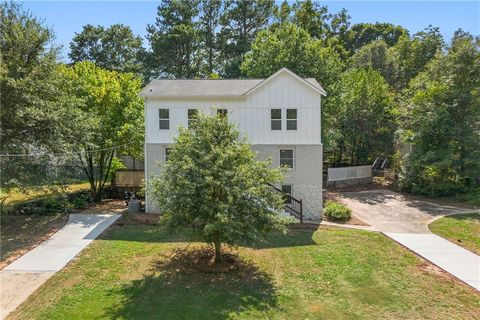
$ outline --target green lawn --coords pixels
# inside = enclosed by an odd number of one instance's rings
[[[0,198],[5,198],[3,205],[8,209],[8,208],[17,203],[23,202],[36,199],[47,197],[52,194],[56,192],[62,191],[67,193],[81,190],[85,190],[90,188],[89,182],[79,182],[79,183],[64,185],[56,185],[40,187],[36,187],[14,188],[4,191],[0,188]]]
[[[323,227],[319,230],[293,230],[288,236],[276,235],[254,248],[244,247],[237,248],[245,262],[243,269],[222,274],[199,272],[172,256],[172,250],[187,247],[182,236],[167,236],[155,226],[114,226],[101,240],[97,240],[63,271],[53,277],[10,317],[18,319],[254,319],[472,319],[480,317],[480,295],[467,286],[443,276],[410,252],[378,233]],[[188,247],[193,248],[201,244],[193,244]]]
[[[480,255],[480,213],[473,213],[453,215],[441,218],[435,221],[429,225],[429,229],[433,232],[475,253]]]

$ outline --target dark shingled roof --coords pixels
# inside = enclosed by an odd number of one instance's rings
[[[256,87],[269,78],[265,79],[224,79],[212,80],[170,79],[166,79],[152,80],[142,91],[140,95],[147,97],[189,97],[208,96],[212,97],[241,96]],[[322,87],[314,78],[305,78],[304,80],[323,94],[327,94]],[[286,70],[291,73],[292,72],[285,68],[278,71]]]

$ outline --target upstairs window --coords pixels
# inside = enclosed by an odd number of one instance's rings
[[[198,114],[198,109],[188,109],[188,125],[189,127],[196,122]]]
[[[217,115],[221,117],[227,117],[228,113],[228,110],[226,109],[217,109]]]
[[[287,130],[297,130],[297,109],[287,109],[287,120],[286,124]]]
[[[162,130],[169,130],[169,109],[159,109],[159,129]]]
[[[281,113],[282,115],[281,109],[271,109],[271,130],[281,130],[282,126],[282,118]]]
[[[294,150],[292,149],[281,149],[280,152],[280,166],[285,166],[289,168],[294,168]]]

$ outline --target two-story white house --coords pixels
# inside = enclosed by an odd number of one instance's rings
[[[246,136],[253,149],[257,152],[258,158],[263,160],[271,158],[273,167],[285,165],[290,168],[284,185],[278,187],[298,199],[302,199],[304,217],[308,220],[319,220],[322,216],[322,164],[321,121],[321,98],[327,93],[315,79],[305,79],[284,68],[265,79],[201,80],[154,80],[145,87],[141,93],[145,100],[145,183],[147,187],[146,212],[155,212],[155,208],[148,197],[148,180],[160,172],[158,164],[167,160],[169,148],[173,142],[179,127],[188,125],[198,111],[207,112],[217,112],[228,116],[228,120],[236,124],[242,134]]]

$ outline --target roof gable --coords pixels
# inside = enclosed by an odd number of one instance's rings
[[[299,76],[288,69],[284,67],[273,74],[272,75],[256,85],[246,92],[245,91],[244,95],[247,95],[255,91],[260,88],[273,79],[284,73],[288,74],[298,81],[324,96],[326,96],[326,92],[321,86],[314,78],[310,78],[304,79],[300,77]]]
[[[314,78],[303,79],[291,71],[286,68],[282,68],[271,76],[265,79],[233,79],[203,80],[181,79],[176,80],[170,79],[163,79],[153,80],[141,91],[140,96],[147,97],[213,97],[238,97],[245,96],[255,91],[281,74],[286,73],[294,78],[304,85],[325,96],[326,92]]]

